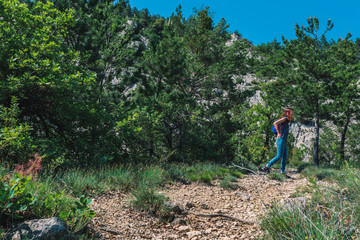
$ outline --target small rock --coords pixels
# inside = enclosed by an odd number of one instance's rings
[[[214,225],[216,225],[216,227],[220,228],[224,225],[220,222],[218,222]]]
[[[186,234],[190,239],[196,236],[201,235],[201,232],[199,231],[194,231],[190,232],[187,232]]]
[[[183,210],[179,205],[170,201],[169,201],[165,203],[164,206],[173,212],[177,213],[178,214],[182,214]]]
[[[170,240],[178,239],[179,238],[178,235],[169,235],[168,238]]]
[[[221,237],[223,238],[219,238],[222,240],[232,240],[228,237]]]
[[[250,196],[245,193],[242,193],[241,197],[243,201],[249,201],[250,200]]]
[[[225,207],[226,209],[230,209],[234,207],[230,204],[226,204]]]
[[[192,208],[196,206],[191,202],[185,202],[185,207],[188,208]]]
[[[186,221],[182,218],[175,218],[172,222],[173,225],[186,225]]]
[[[209,209],[209,206],[203,203],[199,206],[203,209]]]
[[[235,191],[237,192],[234,192],[235,195],[239,197],[244,201],[249,201],[250,200],[250,196],[249,195],[245,193],[239,192]]]
[[[206,234],[210,234],[212,232],[212,228],[208,228],[210,229],[206,229],[205,232]]]
[[[190,231],[190,227],[188,226],[180,226],[178,229],[179,232],[189,232]]]
[[[219,214],[223,212],[222,211],[221,209],[215,209],[214,212]]]

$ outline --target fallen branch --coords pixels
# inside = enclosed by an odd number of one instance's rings
[[[204,217],[223,217],[231,219],[237,221],[248,224],[255,224],[255,222],[251,221],[245,220],[231,216],[223,214],[204,214],[192,212],[187,213],[190,214],[197,216]]]
[[[104,228],[100,228],[100,230],[108,232],[113,234],[120,235],[121,235],[121,233],[116,231]]]
[[[256,175],[261,175],[259,174],[258,173],[253,171],[250,169],[236,165],[237,164],[232,163],[232,164],[233,165],[228,167],[233,167],[245,170],[250,172]]]

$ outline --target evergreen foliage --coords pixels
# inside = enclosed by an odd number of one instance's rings
[[[287,39],[254,46],[239,34],[228,31],[228,25],[223,18],[217,24],[210,9],[206,7],[195,10],[188,19],[183,16],[181,6],[168,18],[150,14],[147,10],[132,9],[127,1],[75,1],[61,0],[52,2],[40,1],[0,1],[0,79],[0,159],[8,165],[23,163],[36,152],[43,157],[43,166],[48,171],[61,172],[69,167],[80,168],[122,163],[161,164],[203,162],[227,163],[233,161],[246,165],[258,165],[269,160],[274,153],[273,136],[270,130],[271,125],[279,116],[284,107],[290,106],[295,109],[295,120],[300,123],[314,126],[316,131],[312,153],[315,166],[321,161],[340,166],[347,160],[358,162],[359,110],[359,39],[352,40],[350,34],[343,39],[334,40],[325,38],[334,25],[329,21],[323,34],[317,17],[309,17],[307,26],[295,25],[296,39]],[[289,137],[289,158],[297,163],[306,150],[293,147],[294,139]]]

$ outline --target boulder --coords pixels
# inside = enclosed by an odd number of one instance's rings
[[[19,240],[23,239],[34,240],[45,240],[68,239],[72,239],[72,235],[71,235],[66,227],[65,223],[56,217],[45,219],[38,219],[26,221],[20,224],[15,228],[11,230],[5,235],[5,239],[12,240]]]

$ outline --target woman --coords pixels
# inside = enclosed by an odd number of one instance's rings
[[[281,118],[273,123],[276,129],[277,133],[276,146],[277,144],[277,156],[270,161],[266,166],[262,168],[262,170],[268,173],[270,173],[270,169],[272,165],[281,159],[281,173],[285,174],[285,169],[287,158],[287,152],[286,141],[288,136],[289,130],[289,124],[292,120],[293,113],[293,109],[289,108],[286,108],[283,113]]]

